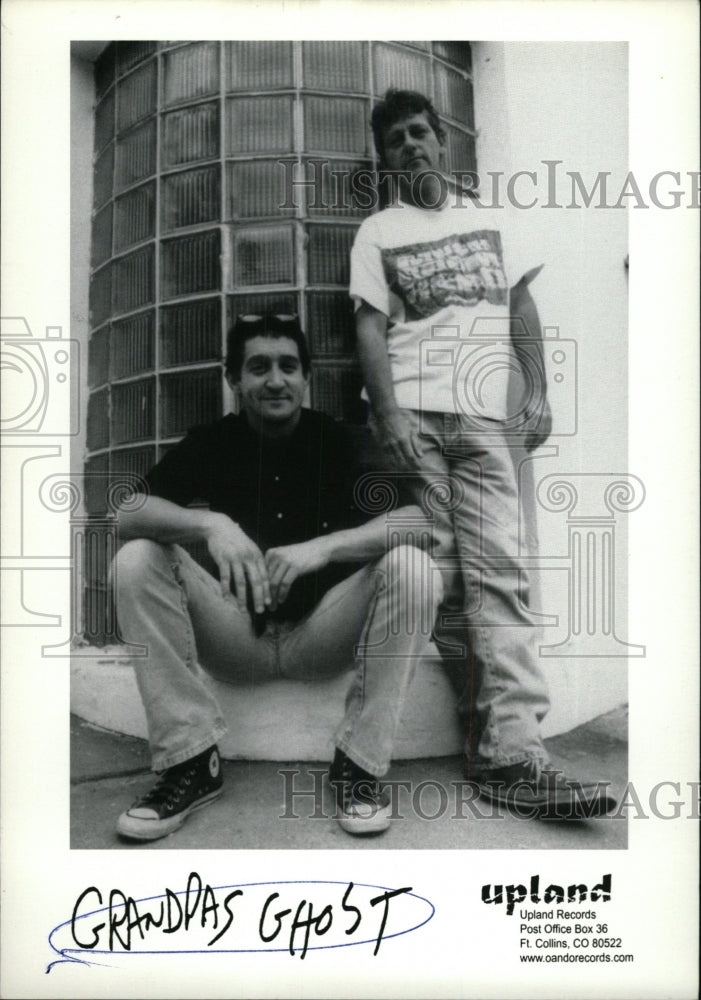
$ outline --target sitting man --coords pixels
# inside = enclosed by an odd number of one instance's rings
[[[136,840],[160,839],[180,827],[192,810],[213,802],[223,789],[217,741],[227,729],[203,669],[225,682],[250,684],[276,678],[325,679],[356,665],[343,720],[335,735],[336,752],[330,771],[341,827],[352,834],[380,832],[389,826],[390,802],[376,782],[388,769],[405,692],[428,638],[442,593],[440,577],[426,552],[405,543],[395,520],[389,533],[385,514],[365,522],[353,502],[357,475],[347,426],[301,406],[311,371],[308,348],[296,317],[240,317],[228,336],[226,378],[239,392],[241,412],[194,429],[157,464],[147,478],[149,494],[140,508],[120,513],[121,536],[130,539],[114,559],[113,578],[122,638],[148,646],[148,656],[136,661],[137,681],[146,714],[153,769],[162,774],[153,788],[118,818],[118,833]],[[178,543],[204,542],[217,568],[218,580],[192,559]],[[209,509],[187,507],[196,500],[207,502]]]

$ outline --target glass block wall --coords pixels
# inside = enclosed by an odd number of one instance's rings
[[[203,42],[122,42],[109,45],[96,65],[90,326],[87,472],[141,474],[191,426],[220,416],[228,404],[221,367],[227,329],[237,314],[267,311],[299,312],[315,359],[310,403],[334,416],[360,420],[360,377],[353,355],[352,309],[347,294],[350,249],[356,228],[367,211],[349,196],[348,176],[359,169],[376,167],[369,122],[373,101],[390,86],[417,89],[431,96],[445,124],[450,168],[475,169],[470,43],[465,42],[255,41]],[[99,509],[101,491],[96,489],[87,504]],[[289,178],[311,182],[289,190]],[[336,187],[341,172],[347,177],[343,188]]]

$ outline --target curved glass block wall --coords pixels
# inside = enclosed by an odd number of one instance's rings
[[[475,170],[470,45],[462,42],[260,41],[204,42],[120,42],[108,46],[96,66],[89,368],[87,472],[141,474],[191,426],[218,417],[227,405],[222,369],[226,330],[237,314],[273,311],[300,313],[314,359],[311,404],[339,418],[358,419],[360,378],[353,354],[352,308],[347,293],[350,248],[356,228],[368,210],[351,197],[347,178],[359,169],[375,167],[369,119],[373,101],[390,86],[416,88],[431,96],[446,128],[449,166]],[[98,493],[87,500],[94,513],[101,507]]]

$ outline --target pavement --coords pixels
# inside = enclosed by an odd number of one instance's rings
[[[116,817],[153,784],[146,741],[107,731],[71,716],[71,845],[72,849],[155,850],[184,849],[426,849],[560,849],[625,849],[627,845],[627,813],[583,821],[529,820],[494,810],[489,804],[472,797],[472,790],[464,781],[462,757],[456,756],[394,762],[386,780],[391,786],[396,817],[387,832],[379,836],[351,837],[334,821],[334,803],[324,776],[330,762],[223,761],[225,795],[210,806],[194,812],[180,830],[159,841],[136,843],[121,839],[115,831]],[[611,791],[620,798],[627,783],[627,711],[623,707],[545,742],[553,763],[569,777],[610,782]]]

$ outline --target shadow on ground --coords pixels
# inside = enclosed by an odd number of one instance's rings
[[[625,815],[578,822],[540,821],[496,813],[488,803],[472,799],[472,789],[463,781],[463,760],[459,756],[395,762],[387,778],[391,786],[396,819],[382,837],[352,837],[342,831],[334,819],[334,802],[323,776],[329,763],[224,761],[225,792],[221,800],[193,814],[179,831],[157,842],[134,844],[120,839],[115,832],[116,817],[153,784],[146,741],[101,730],[73,716],[71,720],[71,847],[75,849],[390,849],[626,849],[627,827]],[[554,763],[570,777],[609,781],[614,794],[622,795],[627,781],[627,714],[622,708],[545,742]]]

